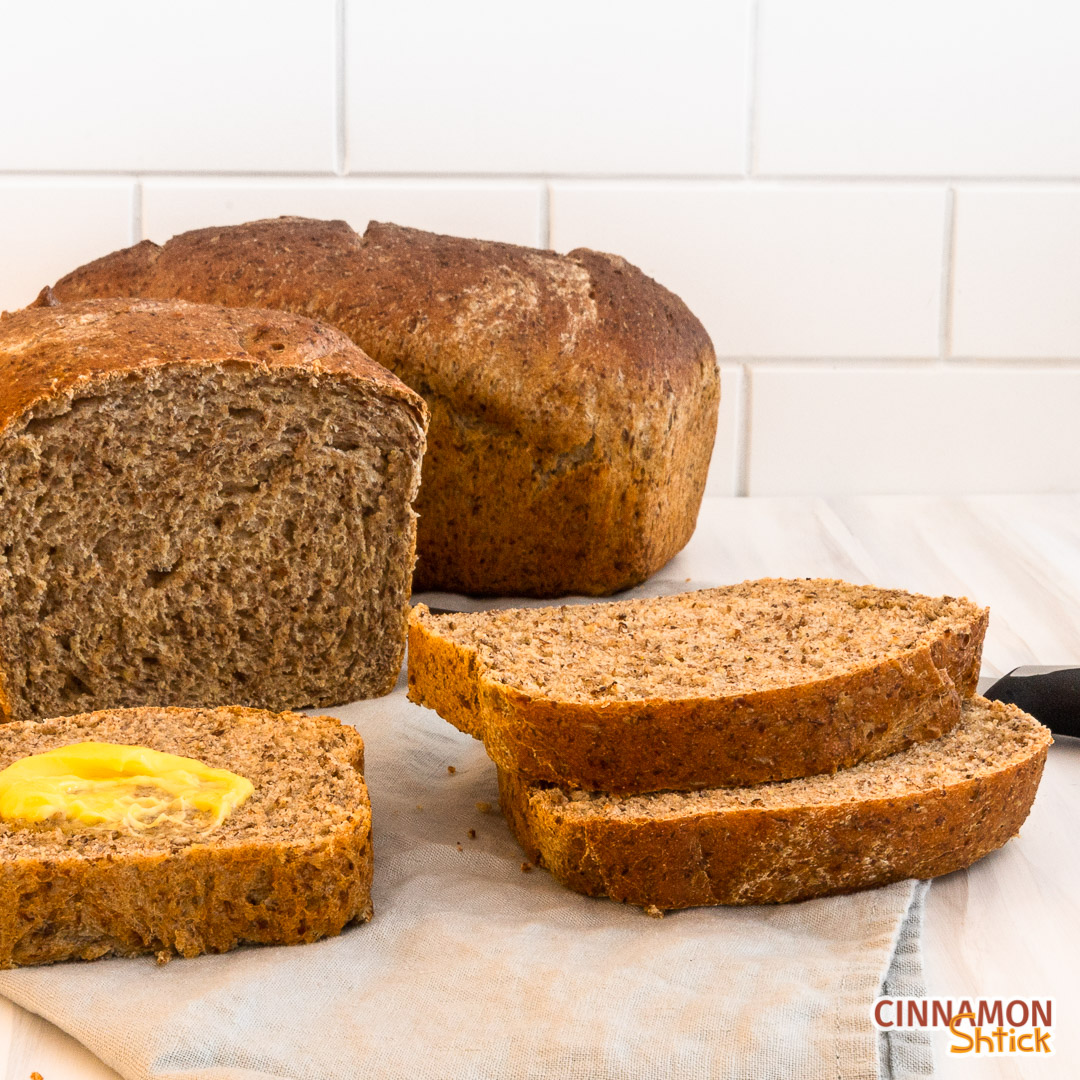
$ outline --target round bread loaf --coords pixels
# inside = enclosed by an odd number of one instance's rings
[[[648,578],[686,544],[695,525],[716,429],[719,383],[714,351],[705,330],[680,299],[621,258],[584,249],[564,255],[512,245],[444,236],[373,222],[362,237],[343,222],[284,218],[184,233],[161,247],[147,241],[69,273],[54,287],[58,299],[140,296],[281,309],[328,321],[425,398],[432,413],[420,495],[415,589],[539,596],[612,593]]]

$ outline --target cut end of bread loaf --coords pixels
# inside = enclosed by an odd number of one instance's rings
[[[833,774],[745,787],[622,797],[532,784],[500,768],[501,803],[510,826],[530,858],[548,868],[557,880],[575,891],[660,910],[703,905],[783,902],[868,888],[911,877],[930,878],[971,865],[1015,836],[1029,813],[1052,739],[1048,730],[1014,706],[969,698],[960,724],[939,739]]]
[[[481,740],[497,764],[528,779],[620,793],[754,783],[837,770],[941,735],[959,720],[961,698],[974,691],[988,612],[967,601],[817,579],[767,579],[661,598],[576,606],[434,615],[420,604],[410,616],[409,697]]]
[[[339,933],[349,922],[371,918],[372,845],[370,804],[363,776],[363,742],[355,731],[334,719],[229,707],[209,709],[149,708],[124,709],[0,726],[0,769],[25,756],[84,741],[140,745],[232,771],[252,781],[254,793],[207,836],[169,823],[134,834],[110,827],[51,821],[39,824],[0,821],[0,967],[145,953],[186,956],[225,951],[244,943],[294,944]]]
[[[200,705],[222,701],[271,709],[329,705],[390,691],[403,657],[415,541],[415,497],[427,414],[421,400],[336,330],[280,313],[216,308],[178,303],[120,300],[27,310],[6,319],[0,334],[0,579],[0,676],[10,718],[25,719],[106,707],[148,704]]]

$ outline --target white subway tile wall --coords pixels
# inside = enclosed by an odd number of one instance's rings
[[[1080,356],[1080,189],[992,187],[959,189],[956,199],[956,245],[954,313],[951,344],[954,355],[965,357],[1024,357],[1055,359]]]
[[[61,179],[50,177],[0,177],[0,310],[20,308],[32,302],[43,287],[50,285],[67,271],[106,252],[130,245],[136,238],[133,234],[133,214],[136,186],[132,180]]]
[[[749,184],[742,183],[634,184],[553,182],[551,189],[551,245],[560,250],[581,246],[617,251],[678,293],[704,322],[721,357],[842,357],[937,358],[939,343],[942,243],[947,193],[933,188]]]
[[[952,366],[944,370],[883,367],[844,368],[779,365],[752,371],[749,393],[752,441],[746,465],[749,494],[782,495],[801,493],[840,494],[881,490],[893,493],[1063,492],[1080,490],[1080,456],[1077,452],[1077,418],[1080,414],[1080,371],[1024,365],[981,369]]]
[[[0,308],[19,307],[76,264],[146,237],[161,242],[180,230],[288,213],[342,219],[362,230],[369,218],[520,244],[614,249],[684,297],[711,333],[722,362],[723,401],[708,490],[716,494],[1048,491],[1080,488],[1080,66],[1080,8],[1061,1],[915,0],[903,6],[827,0],[675,0],[661,7],[638,0],[554,0],[540,8],[478,0],[373,5],[359,0],[193,0],[181,10],[123,0],[57,0],[53,5],[0,5]]]
[[[908,0],[904,3],[848,0],[765,0],[760,4],[756,169],[767,175],[1075,177],[1080,174],[1080,62],[1080,8],[1066,0]]]
[[[716,436],[707,483],[708,494],[731,496],[739,494],[742,482],[742,433],[743,416],[742,403],[745,396],[745,374],[741,365],[722,363],[720,367],[721,399]]]
[[[58,0],[48,5],[4,3],[0,8],[0,39],[4,44],[0,81],[0,169],[73,171],[174,170],[220,172],[332,172],[336,163],[335,0],[195,0],[163,5],[132,0]]]
[[[349,171],[470,173],[669,174],[742,173],[745,161],[750,3],[746,0],[666,0],[661,9],[653,0],[592,1],[548,0],[542,5],[490,0],[356,2],[348,3],[346,29]]]

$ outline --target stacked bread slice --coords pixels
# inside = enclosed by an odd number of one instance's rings
[[[409,696],[483,741],[499,770],[501,805],[526,853],[572,889],[660,910],[697,905],[788,901],[940,874],[968,865],[1013,837],[1030,810],[1050,740],[1047,730],[1017,709],[973,698],[988,613],[966,600],[930,597],[827,580],[767,580],[662,598],[582,606],[437,615],[420,606],[412,612],[409,643]]]

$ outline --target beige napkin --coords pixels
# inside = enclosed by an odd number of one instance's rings
[[[392,696],[328,711],[357,726],[364,737],[376,835],[375,918],[335,939],[299,947],[251,948],[158,966],[152,958],[77,963],[0,973],[0,992],[65,1029],[126,1078],[234,1080],[274,1077],[367,1080],[685,1078],[865,1080],[930,1075],[930,1044],[920,1038],[879,1042],[870,1020],[871,1003],[889,978],[890,993],[922,993],[918,937],[923,887],[912,881],[850,896],[777,907],[689,910],[653,920],[634,909],[565,892],[543,870],[522,871],[523,857],[498,813],[494,769],[479,744],[405,699],[403,679]]]

